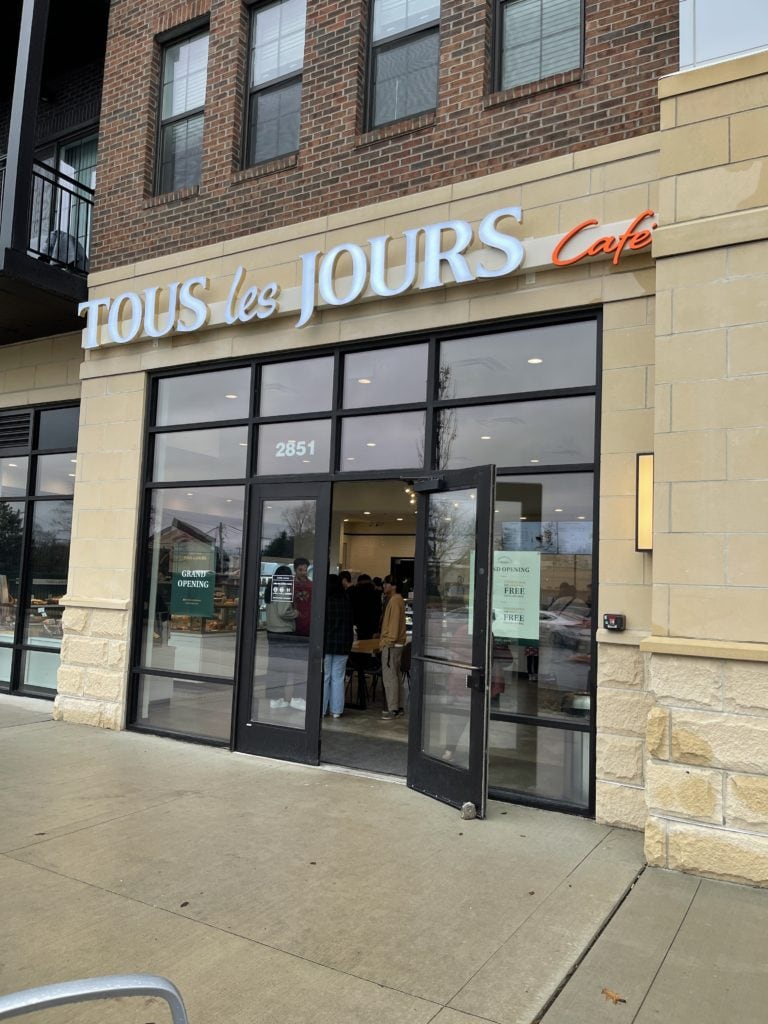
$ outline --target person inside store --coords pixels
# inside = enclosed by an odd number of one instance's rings
[[[347,661],[353,642],[353,622],[352,607],[339,575],[328,575],[324,635],[324,652],[323,715],[331,714],[334,719],[342,718],[344,706],[345,680]]]
[[[351,573],[347,570],[343,570],[338,574],[341,585],[346,592],[352,587],[352,578]]]
[[[361,573],[358,577],[356,584],[348,590],[351,601],[357,638],[358,640],[370,639],[378,634],[382,615],[380,594],[375,589],[370,576],[366,573]]]
[[[272,586],[270,581],[266,588],[264,596],[266,607],[266,627],[268,643],[268,679],[266,691],[271,709],[280,710],[284,709],[305,710],[306,674],[307,659],[305,645],[297,642],[296,629],[299,614],[292,601],[272,600]],[[291,576],[291,568],[282,564],[274,571],[276,576]]]
[[[295,579],[294,584],[294,606],[297,612],[296,625],[296,635],[300,637],[309,637],[311,620],[312,582],[309,578],[308,573],[310,564],[308,558],[298,557],[293,561]]]
[[[388,575],[382,580],[386,602],[380,633],[380,647],[382,667],[382,678],[385,695],[386,707],[381,713],[382,719],[392,719],[404,715],[404,686],[401,662],[407,638],[405,608],[402,596],[398,593],[397,584],[392,576]]]

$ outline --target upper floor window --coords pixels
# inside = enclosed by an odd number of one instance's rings
[[[249,88],[246,163],[256,164],[294,152],[299,148],[300,110],[306,15],[306,0],[279,0],[274,3],[256,7],[251,14],[251,36],[249,62]]]
[[[582,45],[582,0],[499,0],[500,30],[499,34],[501,42],[499,88],[503,89],[538,81],[560,72],[571,70],[581,65]]]
[[[374,127],[434,109],[437,103],[439,52],[439,28],[440,6],[439,0],[373,0],[371,71],[370,125]]]
[[[164,48],[163,55],[162,87],[157,182],[157,193],[164,193],[199,184],[201,168],[208,51],[208,31],[203,31],[173,42]]]

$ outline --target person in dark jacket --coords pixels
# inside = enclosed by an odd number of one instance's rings
[[[348,593],[351,600],[355,624],[357,631],[358,640],[370,639],[379,633],[382,611],[381,596],[374,586],[370,576],[361,572],[354,587],[349,588]]]
[[[345,679],[347,660],[353,642],[353,620],[352,607],[338,575],[332,574],[328,575],[324,639],[324,667],[323,714],[330,712],[333,718],[339,718],[343,715],[344,701]]]

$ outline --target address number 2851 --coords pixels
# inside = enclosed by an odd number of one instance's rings
[[[310,440],[297,440],[280,441],[275,444],[275,457],[300,457],[315,454],[315,439]]]

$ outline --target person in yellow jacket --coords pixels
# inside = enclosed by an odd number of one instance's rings
[[[407,638],[405,610],[403,598],[398,592],[396,583],[392,576],[387,575],[383,581],[383,588],[386,601],[380,632],[380,645],[382,668],[382,678],[387,708],[381,714],[382,719],[393,719],[404,715],[403,684],[403,675],[401,669],[401,659]]]

